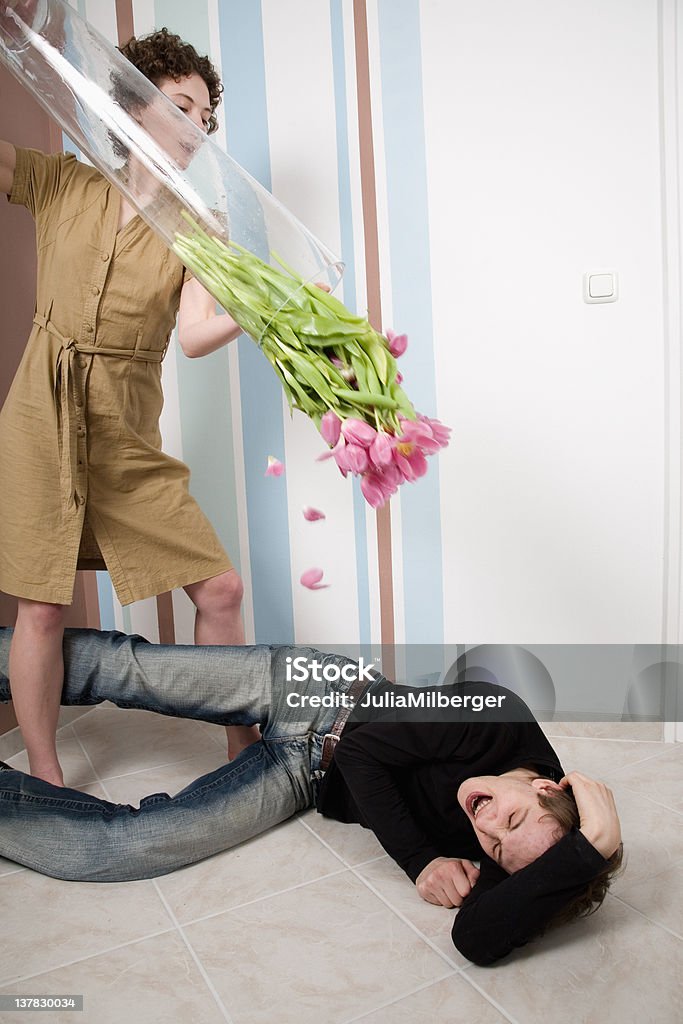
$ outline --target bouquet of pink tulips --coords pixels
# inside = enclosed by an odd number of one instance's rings
[[[257,341],[281,381],[291,409],[298,408],[313,420],[330,447],[320,458],[334,458],[341,472],[360,476],[363,496],[374,509],[384,504],[403,482],[416,480],[427,471],[426,458],[448,444],[450,429],[438,421],[417,413],[402,388],[396,360],[406,350],[407,338],[389,331],[386,337],[374,330],[367,320],[350,313],[343,304],[315,284],[307,283],[273,253],[282,270],[273,267],[235,243],[228,244],[208,235],[188,217],[193,234],[176,236],[175,250],[186,265],[193,270],[245,332]]]
[[[335,411],[329,409],[321,418],[320,432],[331,448],[319,458],[333,457],[344,476],[349,472],[361,476],[360,486],[364,497],[373,508],[381,507],[396,491],[399,485],[406,481],[413,482],[427,472],[426,455],[433,454],[448,444],[450,429],[438,421],[418,414],[416,420],[399,416],[399,426],[396,432],[387,431],[384,427],[376,427],[365,420],[352,417],[341,420]]]

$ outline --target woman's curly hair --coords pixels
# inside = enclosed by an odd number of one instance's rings
[[[591,880],[581,892],[555,915],[548,927],[569,923],[577,918],[587,916],[597,910],[603,902],[612,880],[622,867],[623,857],[623,843],[618,848],[606,862],[599,874]],[[579,829],[580,819],[577,805],[570,786],[548,794],[538,794],[538,803],[558,824],[558,839],[573,829]]]
[[[211,112],[207,134],[211,134],[217,130],[218,124],[214,111],[220,102],[223,87],[216,71],[208,57],[199,55],[194,46],[183,41],[179,35],[169,32],[166,27],[139,38],[133,37],[123,46],[119,48],[121,53],[147,78],[155,84],[166,78],[177,80],[196,73],[202,78],[208,89]],[[125,106],[125,98],[120,97],[119,101]]]

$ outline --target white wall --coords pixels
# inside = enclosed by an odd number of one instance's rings
[[[453,426],[452,446],[438,457],[438,483],[425,527],[419,522],[421,503],[429,504],[436,471],[392,502],[394,609],[398,642],[677,642],[680,635],[680,243],[677,56],[680,62],[680,0],[367,0],[384,326],[411,331],[405,384],[426,411]],[[311,462],[319,443],[311,426],[271,407],[272,447],[250,441],[248,411],[260,394],[245,360],[245,340],[227,361],[216,355],[208,370],[171,351],[166,373],[165,437],[203,483],[200,499],[242,567],[249,639],[273,640],[271,623],[290,621],[296,638],[321,644],[380,638],[374,520],[331,466]],[[166,23],[220,63],[227,86],[220,142],[253,154],[253,165],[280,197],[350,263],[343,296],[364,312],[365,293],[352,0],[263,0],[252,7],[234,0],[135,0],[136,32]],[[287,457],[286,496],[275,528],[264,537],[249,480],[271,452]],[[612,304],[586,306],[582,297],[583,272],[606,266],[619,272],[620,298]],[[297,584],[303,567],[323,566],[331,589],[310,594]],[[415,201],[424,209],[425,250],[405,234]],[[123,617],[114,602],[118,625],[148,630],[150,609],[135,607]],[[207,424],[229,406],[233,436],[214,435],[206,451]],[[304,524],[299,509],[304,502],[323,506],[329,515],[324,524]],[[401,76],[403,58],[407,83],[406,123],[390,92]],[[192,635],[187,605],[175,599],[179,640]],[[409,306],[413,285],[424,297],[408,324],[394,321]],[[286,564],[275,585],[268,567],[288,542]],[[395,191],[403,159],[416,174]],[[400,260],[412,256],[415,282],[402,271]],[[208,397],[203,374],[218,382]]]
[[[438,344],[439,413],[454,426],[455,442],[441,462],[446,639],[497,642],[657,642],[662,631],[665,417],[657,13],[656,0],[579,0],[570,4],[530,0],[513,4],[498,0],[475,5],[424,0],[421,6],[426,138],[429,173],[435,332]],[[608,266],[619,272],[620,299],[614,304],[586,305],[582,298],[582,273]]]

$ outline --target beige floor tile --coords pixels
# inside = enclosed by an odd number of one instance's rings
[[[0,877],[26,870],[20,865],[14,862],[1,857],[0,858]]]
[[[683,940],[683,858],[676,863],[654,867],[649,876],[636,881],[628,881],[628,877],[624,878],[623,883],[615,892],[625,903],[639,911],[651,920],[667,928]],[[683,959],[683,948],[679,954]]]
[[[4,934],[9,938],[0,961],[0,983],[51,969],[120,944],[172,928],[172,923],[152,883],[148,881],[121,883],[75,883],[50,878],[32,871],[0,877],[0,902]]]
[[[116,803],[129,803],[137,806],[142,798],[152,794],[163,792],[174,795],[200,776],[207,774],[226,763],[226,755],[211,744],[209,749],[206,753],[159,768],[150,769],[104,780],[109,799]]]
[[[220,725],[215,725],[210,723],[200,722],[201,727],[206,736],[208,737],[223,751],[227,751],[227,738],[225,726]]]
[[[71,788],[80,789],[95,780],[95,774],[92,767],[77,740],[71,732],[71,726],[67,728],[57,736],[57,751],[60,763],[63,769],[65,784]],[[28,757],[24,749],[23,751],[6,760],[14,767],[21,771],[28,772],[29,768]]]
[[[80,791],[104,800],[108,800],[107,794],[102,785],[98,782],[93,782],[78,788]]]
[[[683,814],[683,744],[666,744],[660,756],[643,764],[626,767],[615,773],[613,780],[642,795],[648,797],[658,804],[667,806]]]
[[[507,1020],[462,977],[454,976],[442,980],[403,999],[363,1017],[357,1024],[450,1024],[455,1021],[469,1024],[507,1024]]]
[[[559,757],[565,771],[578,770],[600,779],[605,778],[624,766],[636,763],[661,753],[665,745],[660,743],[621,741],[617,740],[608,742],[597,739],[563,737],[552,739],[552,745]]]
[[[157,880],[161,891],[181,923],[231,908],[344,869],[342,863],[321,845],[318,840],[293,820],[233,849]]]
[[[386,856],[385,852],[372,831],[356,824],[343,823],[324,817],[312,809],[303,816],[301,821],[324,840],[347,864],[353,866],[376,857]]]
[[[121,1024],[177,1024],[224,1024],[225,1019],[185,944],[175,931],[152,938],[43,974],[21,983],[11,985],[12,994],[31,995],[78,994],[83,996],[84,1012],[54,1011],[37,1014],[33,1012],[13,1012],[6,1018],[13,1024],[35,1024],[36,1017],[48,1019],[51,1024]]]
[[[17,754],[24,750],[24,743],[19,729],[15,728],[0,736],[0,760],[9,761]],[[61,731],[67,732],[71,736],[69,725],[75,719],[81,717],[85,714],[89,714],[92,709],[85,709],[73,707],[69,708],[63,707],[59,711],[58,730],[58,737]]]
[[[648,799],[611,780],[621,822],[625,853],[625,870],[612,882],[611,891],[654,921],[678,933],[683,935],[683,816],[668,812]]]
[[[623,883],[630,883],[644,879],[653,871],[672,865],[683,858],[683,815],[672,813],[648,798],[627,788],[625,784],[615,778],[609,783],[613,790],[620,818],[627,866],[621,877],[614,881],[614,891],[618,892]]]
[[[638,741],[662,741],[663,733],[663,726],[661,722],[547,722],[541,726],[548,737],[560,736],[615,739]]]
[[[604,906],[593,916],[550,933],[492,968],[468,968],[475,982],[517,1021],[527,1024],[675,1024],[683,1019],[683,943],[609,896]]]
[[[15,728],[0,736],[0,759],[6,762],[10,762],[15,755],[24,749],[23,739],[18,728]]]
[[[435,906],[421,899],[414,885],[401,869],[389,857],[357,868],[357,873],[376,889],[383,898],[459,967],[468,962],[454,947],[451,937],[451,931],[455,916],[455,910]]]
[[[353,875],[347,872],[186,927],[186,934],[221,997],[234,1024],[313,1024],[341,1022],[378,1007],[389,996],[399,997],[430,981],[444,976],[444,962]]]
[[[100,779],[177,762],[207,752],[207,735],[201,723],[171,718],[143,711],[119,709],[112,707],[98,707],[93,713],[74,723],[73,728],[91,759]]]
[[[58,729],[67,727],[75,721],[81,719],[84,715],[91,714],[97,705],[88,707],[76,706],[66,706],[60,708],[58,723]]]

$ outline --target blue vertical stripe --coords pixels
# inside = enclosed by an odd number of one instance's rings
[[[113,591],[110,577],[108,572],[102,571],[97,571],[96,575],[100,621],[100,628],[104,630],[112,630],[116,628],[113,599]]]
[[[228,351],[224,348],[206,357],[190,361],[179,351],[177,367],[183,457],[191,470],[190,490],[211,522],[236,568],[240,569],[240,553],[235,478],[233,432],[230,408],[230,376]],[[189,4],[182,0],[155,0],[155,22],[157,27],[165,26],[195,47],[202,56],[211,50],[207,4]]]
[[[419,8],[418,0],[379,0],[380,54],[394,324],[394,329],[409,334],[410,346],[401,363],[408,392],[419,411],[434,416],[436,399],[431,290],[427,176],[424,131]],[[428,474],[415,485],[403,485],[401,496],[403,569],[406,644],[443,644],[443,588],[438,456],[430,458]]]
[[[354,310],[357,302],[355,276],[355,258],[351,190],[350,161],[348,141],[348,115],[346,95],[346,70],[342,0],[330,0],[331,33],[335,106],[341,248],[341,257],[346,266],[344,281],[344,302],[349,309]],[[361,491],[359,481],[353,480],[353,498],[359,626],[359,640],[361,645],[369,645],[371,641],[367,535],[366,526],[366,504]]]
[[[294,638],[294,624],[286,478],[264,478],[267,455],[284,458],[284,428],[282,414],[282,389],[270,366],[251,340],[243,336],[239,341],[240,381],[250,557],[256,642],[291,642]],[[231,156],[267,188],[271,188],[270,157],[261,4],[256,0],[223,0],[219,8],[219,29],[223,62],[228,149]]]

